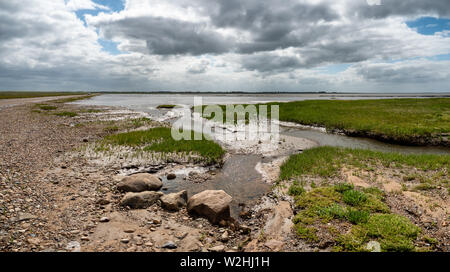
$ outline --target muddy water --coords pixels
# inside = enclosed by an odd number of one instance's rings
[[[210,189],[215,190],[223,190],[233,197],[233,200],[231,204],[231,213],[236,218],[240,211],[239,203],[244,203],[247,205],[254,203],[261,197],[269,191],[271,186],[269,184],[262,182],[260,174],[255,169],[256,164],[262,160],[262,157],[258,155],[242,155],[236,154],[230,156],[226,161],[222,169],[209,181],[201,183],[194,183],[183,179],[184,175],[180,175],[174,180],[168,180],[163,178],[164,187],[168,193],[175,192],[182,190],[187,190],[189,197],[201,191]]]

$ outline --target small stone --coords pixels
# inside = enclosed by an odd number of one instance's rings
[[[107,217],[102,217],[102,219],[101,217],[99,221],[103,223],[105,222],[109,222],[111,220]]]
[[[251,228],[245,225],[242,225],[241,224],[240,229],[243,234],[250,234],[251,230]]]
[[[375,241],[369,241],[371,242],[367,243],[366,248],[368,250],[371,252],[381,252],[381,246],[379,242]]]
[[[219,246],[212,247],[208,249],[211,252],[224,252],[225,250],[225,246],[223,245],[217,245]]]
[[[41,242],[39,238],[29,238],[27,241],[29,244],[34,245],[36,246],[40,244],[40,242]]]
[[[125,229],[124,232],[127,233],[134,233],[135,231],[135,229],[129,228],[127,229]]]
[[[149,242],[145,243],[144,245],[148,247],[152,247],[153,245],[153,243]]]
[[[227,242],[229,239],[229,235],[227,231],[225,231],[221,236],[221,241],[223,242]]]
[[[102,206],[107,205],[111,202],[107,199],[101,198],[103,199],[100,199],[95,203]]]
[[[35,216],[34,215],[29,213],[25,213],[19,212],[18,215],[15,220],[17,222],[25,221],[34,219],[37,217]]]
[[[275,251],[280,251],[284,245],[284,243],[280,241],[272,239],[264,243],[264,245],[270,249],[270,250]]]
[[[124,238],[119,241],[125,244],[129,243],[130,240],[128,238]]]
[[[176,238],[181,240],[185,238],[188,234],[187,232],[179,232],[175,234],[175,236]]]
[[[172,249],[176,249],[177,247],[177,246],[174,242],[170,241],[166,242],[162,247],[163,248]]]
[[[170,180],[172,180],[176,178],[176,175],[173,173],[171,173],[167,175],[167,179]]]
[[[89,241],[90,240],[89,237],[84,236],[80,238],[82,241]]]
[[[81,251],[81,247],[79,242],[75,241],[72,241],[68,243],[66,247],[66,250],[73,252],[79,252]]]

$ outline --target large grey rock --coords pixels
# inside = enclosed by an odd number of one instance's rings
[[[161,198],[161,206],[166,209],[169,210],[173,211],[177,211],[181,208],[186,205],[187,201],[187,192],[188,191],[184,190],[177,193],[172,193],[164,195]]]
[[[144,209],[152,205],[158,200],[159,200],[163,193],[159,192],[147,191],[145,192],[135,193],[131,192],[127,193],[122,199],[120,203],[123,206],[127,206],[134,209]]]
[[[230,219],[230,204],[232,200],[232,197],[222,190],[206,190],[191,197],[188,201],[187,205],[187,209],[189,213],[194,214],[205,217],[213,224],[218,224],[222,220],[226,220]]]
[[[117,190],[125,192],[135,192],[152,191],[156,191],[160,189],[164,184],[155,176],[147,173],[140,173],[123,178],[122,180],[117,186]]]

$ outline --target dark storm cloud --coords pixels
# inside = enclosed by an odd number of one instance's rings
[[[141,17],[137,18],[128,18],[105,25],[100,26],[106,38],[120,37],[125,38],[138,39],[146,41],[147,47],[150,54],[163,55],[176,55],[183,54],[188,55],[217,54],[227,52],[232,44],[231,42],[212,30],[207,29],[205,25],[178,21],[173,19],[149,17]]]
[[[403,46],[392,46],[396,44],[403,44],[402,38],[377,32],[370,34],[358,29],[368,18],[383,18],[395,15],[413,15],[427,13],[447,14],[450,7],[447,1],[433,0],[429,1],[409,0],[404,1],[382,0],[382,6],[370,6],[366,0],[347,1],[340,4],[344,11],[341,15],[330,3],[308,3],[288,0],[282,2],[271,0],[266,1],[254,0],[243,1],[239,0],[201,0],[193,1],[177,0],[178,5],[184,7],[188,6],[211,18],[209,23],[193,23],[151,16],[125,17],[121,19],[98,21],[94,23],[108,39],[118,37],[146,41],[148,54],[163,55],[192,55],[236,53],[241,55],[241,65],[244,69],[266,73],[278,73],[300,68],[309,68],[332,63],[355,63],[375,58],[388,58],[395,55],[402,55]],[[246,33],[246,41],[233,41],[216,30],[220,28],[232,29],[238,33]],[[297,56],[279,56],[275,51],[293,48]],[[372,26],[367,23],[362,29]],[[344,19],[352,21],[343,24]],[[340,22],[337,24],[329,24],[332,22]]]
[[[43,22],[39,23],[34,22],[28,18],[18,18],[14,13],[14,9],[19,7],[13,5],[7,6],[0,4],[0,42],[4,42],[11,39],[15,38],[26,37],[31,37],[40,35],[44,32],[51,30],[52,26]]]
[[[401,43],[401,41],[396,41],[396,38],[391,38],[390,42],[373,42],[371,38],[375,40],[382,40],[386,38],[382,36],[378,37],[370,34],[363,35],[350,41],[346,37],[351,36],[354,30],[350,27],[330,27],[322,30],[321,35],[312,36],[305,40],[305,45],[292,50],[295,55],[283,56],[275,52],[261,52],[242,56],[241,61],[242,67],[247,70],[256,71],[263,73],[280,73],[297,69],[306,69],[334,63],[356,63],[369,60],[375,57],[380,58],[386,58],[391,55],[398,55],[402,54],[402,47],[392,47],[392,43]]]
[[[215,11],[211,17],[213,24],[217,27],[232,27],[241,30],[247,31],[251,33],[253,42],[239,45],[239,52],[246,54],[261,51],[269,51],[277,49],[281,49],[293,46],[300,46],[311,37],[298,36],[298,32],[308,32],[309,28],[319,31],[314,24],[319,21],[329,22],[339,18],[338,14],[328,5],[322,4],[311,4],[299,3],[295,1],[266,1],[252,0],[248,1],[230,0],[222,0],[216,2],[217,8],[211,8]]]
[[[450,17],[450,4],[449,0],[381,0],[381,5],[375,5],[373,6],[367,5],[366,1],[355,1],[350,6],[348,10],[348,14],[353,14],[365,18],[384,18],[397,15],[404,16],[433,15],[445,17]]]
[[[318,32],[324,27],[314,25],[319,21],[330,21],[340,18],[328,5],[301,4],[294,1],[286,1],[281,4],[276,1],[240,1],[232,0],[208,1],[200,0],[187,4],[203,10],[211,18],[211,24],[208,29],[206,25],[152,16],[125,18],[113,21],[98,22],[93,24],[102,30],[106,38],[124,37],[146,41],[150,54],[169,55],[187,54],[191,55],[214,54],[229,52],[236,52],[246,54],[262,51],[271,51],[277,49],[282,49],[294,46],[298,47],[319,36]],[[218,28],[229,28],[250,33],[251,41],[243,43],[235,43],[214,30]]]
[[[298,58],[294,56],[279,56],[269,53],[262,53],[256,54],[243,56],[242,61],[242,67],[247,70],[254,71],[258,71],[264,73],[270,72],[271,73],[285,72],[286,71],[303,66],[302,62]]]

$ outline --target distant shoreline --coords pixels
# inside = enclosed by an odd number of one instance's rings
[[[335,97],[346,96],[371,97],[387,96],[385,97],[450,97],[450,92],[432,92],[422,93],[418,92],[404,93],[369,93],[347,92],[208,92],[186,91],[158,91],[152,92],[150,91],[146,92],[132,91],[128,92],[124,91],[75,91],[71,92],[69,91],[65,92],[39,91],[0,91],[0,96],[4,94],[33,95],[33,97],[37,97],[36,95],[42,94],[42,96],[49,96],[53,94],[65,95],[84,94],[90,93],[91,94],[176,94],[187,95],[192,94],[215,95],[286,95],[307,95],[330,96],[337,96]]]

